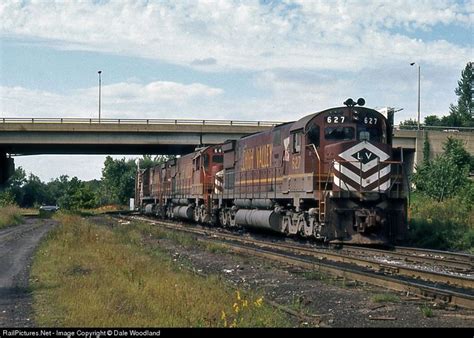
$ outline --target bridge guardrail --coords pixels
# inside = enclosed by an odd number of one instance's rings
[[[97,118],[21,118],[13,117],[11,118],[0,118],[0,123],[4,124],[13,123],[34,123],[69,124],[141,124],[150,125],[159,124],[182,125],[198,125],[221,126],[254,126],[269,127],[284,123],[284,121],[252,121],[230,120],[206,119],[119,119],[101,118],[100,120]],[[420,130],[428,130],[450,132],[474,132],[474,127],[431,126],[420,126]],[[418,126],[409,127],[405,126],[395,125],[394,130],[399,130],[416,131]]]
[[[474,132],[474,127],[464,127],[442,126],[420,126],[420,130],[435,131],[454,132]],[[393,130],[402,131],[404,130],[409,131],[415,131],[417,130],[417,126],[410,127],[406,126],[395,125]]]
[[[159,124],[182,125],[199,125],[222,126],[256,126],[269,127],[283,123],[279,121],[249,121],[206,119],[202,120],[194,119],[113,119],[83,118],[0,118],[0,123],[6,124],[11,123],[33,123],[70,124],[143,124],[148,125]]]

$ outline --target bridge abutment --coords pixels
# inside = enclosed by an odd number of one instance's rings
[[[14,172],[14,161],[7,153],[3,152],[0,151],[0,186],[3,186],[13,174]]]

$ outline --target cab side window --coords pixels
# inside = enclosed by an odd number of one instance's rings
[[[319,125],[313,124],[310,128],[307,134],[308,134],[309,145],[310,144],[314,144],[315,147],[319,147],[320,143],[320,129]]]
[[[295,133],[293,134],[292,135],[292,147],[293,153],[299,153],[301,149],[301,133]]]

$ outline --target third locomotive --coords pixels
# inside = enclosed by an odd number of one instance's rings
[[[377,111],[363,107],[363,99],[358,99],[358,105],[350,99],[345,102],[346,106],[329,109],[306,116],[297,121],[275,126],[270,130],[246,136],[241,139],[198,149],[194,152],[148,169],[138,171],[135,198],[141,211],[161,217],[185,219],[216,226],[261,228],[291,235],[299,235],[331,242],[362,244],[387,244],[402,240],[407,231],[407,181],[403,171],[403,162],[394,159],[392,144],[392,127],[387,118]]]

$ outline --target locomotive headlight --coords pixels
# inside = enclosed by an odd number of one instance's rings
[[[359,113],[355,108],[352,112],[352,120],[355,121],[359,121],[360,118]]]

